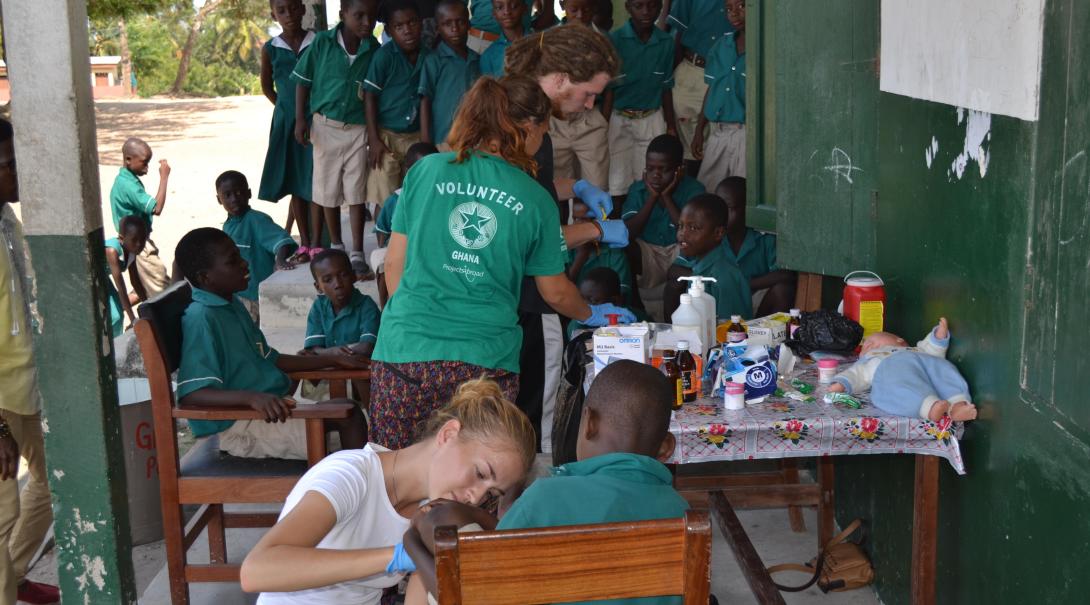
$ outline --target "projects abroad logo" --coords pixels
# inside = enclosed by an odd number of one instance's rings
[[[454,241],[464,248],[474,250],[483,248],[489,245],[496,233],[497,229],[496,215],[490,208],[477,202],[465,202],[455,207],[450,214],[448,220],[448,227],[450,234]]]

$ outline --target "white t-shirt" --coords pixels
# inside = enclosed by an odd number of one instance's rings
[[[301,478],[289,495],[280,515],[281,520],[294,508],[307,492],[315,492],[326,498],[334,509],[337,521],[330,531],[318,544],[317,548],[343,550],[389,547],[401,542],[411,521],[397,513],[389,499],[378,452],[389,451],[382,447],[369,444],[362,449],[340,451],[329,456],[313,467]],[[325,587],[285,593],[262,593],[257,600],[258,605],[374,605],[379,603],[383,588],[395,585],[404,575],[380,573],[369,577]]]

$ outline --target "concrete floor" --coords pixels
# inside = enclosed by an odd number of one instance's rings
[[[786,512],[782,510],[759,511],[739,511],[739,516],[760,555],[769,564],[784,562],[803,562],[812,557],[816,548],[816,511],[805,511],[807,532],[795,533],[789,529]],[[726,542],[717,530],[713,528],[712,591],[723,604],[756,603]],[[169,604],[166,569],[162,567],[161,542],[138,548],[134,553],[134,562],[137,572],[140,603],[151,605]],[[793,604],[822,603],[826,605],[872,605],[880,602],[870,588],[841,593],[822,594],[815,586],[803,592],[784,594],[786,603]],[[192,602],[196,604],[238,605],[254,603],[257,597],[242,593],[236,584],[193,584],[191,588]],[[232,530],[228,535],[229,560],[240,560],[259,538],[263,530]],[[193,561],[207,561],[207,548],[205,540],[199,540],[190,551]],[[784,574],[780,581],[794,583],[800,581],[801,575]]]

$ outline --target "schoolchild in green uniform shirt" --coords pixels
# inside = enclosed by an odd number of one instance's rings
[[[610,305],[590,309],[563,272],[566,247],[554,199],[525,172],[534,169],[532,158],[542,142],[552,110],[551,102],[536,81],[521,76],[500,79],[481,78],[465,97],[449,139],[455,152],[431,155],[418,161],[407,177],[397,208],[386,259],[387,285],[390,292],[373,358],[372,438],[376,442],[395,449],[411,443],[416,424],[449,398],[457,382],[484,374],[496,380],[512,400],[517,392],[521,338],[517,312],[523,276],[532,276],[546,302],[559,313],[584,321],[594,316],[600,326]],[[527,133],[522,141],[509,136],[510,132]]]
[[[180,404],[214,408],[244,404],[264,414],[265,420],[227,421],[189,420],[195,438],[219,433],[221,450],[240,457],[306,458],[305,422],[291,419],[291,381],[285,372],[316,370],[331,368],[366,369],[366,360],[353,356],[309,356],[281,355],[269,346],[263,334],[254,324],[235,294],[248,288],[249,267],[230,238],[222,231],[212,228],[198,228],[186,234],[178,244],[175,255],[179,267],[192,288],[192,301],[182,317],[182,349],[175,393]],[[327,431],[337,430],[344,449],[363,447],[367,440],[367,429],[362,414],[354,406],[352,416],[343,420],[325,421]]]
[[[614,272],[620,279],[620,292],[624,306],[632,303],[631,293],[632,275],[629,264],[628,258],[623,249],[618,249],[598,246],[590,242],[570,251],[567,272],[570,279],[577,285],[581,285],[589,272],[598,268],[605,268]]]
[[[357,278],[364,279],[372,275],[363,253],[363,233],[365,222],[364,192],[367,178],[367,132],[360,88],[378,45],[372,34],[378,15],[378,0],[343,0],[340,12],[341,22],[333,29],[318,33],[311,44],[301,56],[292,74],[296,87],[295,139],[302,145],[313,143],[313,168],[312,190],[313,202],[323,208],[324,223],[328,227],[331,247],[344,249],[340,218],[340,206],[348,205],[353,236],[350,255]]]
[[[421,140],[438,145],[445,142],[453,121],[454,114],[462,98],[480,75],[480,55],[467,47],[468,14],[464,3],[460,0],[441,0],[436,9],[437,28],[441,41],[433,52],[424,57],[418,92],[420,97]]]
[[[630,265],[641,288],[658,288],[666,278],[666,272],[677,256],[677,226],[681,211],[691,198],[704,192],[704,186],[683,172],[681,143],[678,138],[667,134],[656,137],[648,146],[643,179],[632,184],[622,210],[622,218],[628,227],[632,243],[628,248]]]
[[[749,283],[753,297],[754,317],[762,317],[777,312],[788,312],[794,305],[797,282],[797,272],[778,267],[776,253],[776,235],[764,233],[746,226],[746,179],[739,177],[728,177],[716,188],[716,195],[725,200],[727,209],[726,232],[722,242],[725,255],[736,263]]]
[[[355,354],[370,355],[377,339],[380,312],[374,300],[355,289],[348,256],[339,250],[326,250],[311,261],[310,266],[318,294],[308,314],[304,348],[320,354],[338,354],[348,352]]]
[[[239,172],[231,170],[223,173],[218,177],[215,184],[217,200],[229,215],[222,228],[232,239],[249,265],[251,275],[248,287],[237,295],[246,302],[248,310],[257,302],[260,283],[269,277],[276,270],[291,270],[295,265],[289,258],[296,248],[296,243],[289,234],[266,214],[249,207],[251,194],[246,177]]]
[[[678,307],[680,294],[685,291],[685,285],[676,279],[681,276],[696,275],[715,278],[717,282],[705,284],[705,289],[716,299],[716,317],[722,319],[737,314],[747,319],[753,317],[753,306],[749,282],[732,258],[728,257],[723,245],[727,213],[726,206],[722,199],[712,194],[703,194],[693,198],[682,212],[677,231],[680,255],[668,273],[666,287],[664,291],[664,308],[668,317]]]
[[[401,191],[400,187],[386,199],[375,221],[374,231],[378,246],[371,254],[371,265],[376,273],[380,308],[384,307],[389,297],[385,281],[385,260],[388,242],[392,229],[393,217]],[[405,156],[406,172],[422,157],[439,152],[435,145],[425,142],[418,142],[409,147]]]
[[[633,0],[625,3],[632,17],[621,28],[611,33],[609,37],[621,58],[623,73],[612,86],[613,94],[607,98],[606,112],[609,117],[610,183],[610,195],[621,196],[626,194],[631,183],[642,175],[647,147],[653,138],[668,132],[676,134],[677,128],[672,91],[674,84],[673,66],[674,56],[674,43],[670,35],[655,26],[655,22],[662,8],[661,0]]]
[[[421,47],[422,22],[416,5],[410,0],[394,0],[383,5],[387,16],[387,30],[392,38],[377,51],[365,78],[362,89],[368,121],[368,155],[369,171],[365,198],[378,205],[401,185],[404,169],[404,157],[408,147],[420,140],[419,99],[418,92],[422,67],[429,50]]]
[[[690,506],[673,487],[673,476],[662,462],[669,459],[675,448],[675,439],[669,431],[670,409],[666,403],[673,397],[673,387],[665,377],[652,366],[629,360],[620,360],[609,365],[594,379],[586,396],[576,444],[577,460],[551,469],[551,476],[536,480],[523,492],[498,523],[463,504],[444,503],[415,518],[405,540],[405,548],[419,564],[406,594],[406,605],[420,605],[426,598],[423,588],[434,591],[434,570],[428,563],[431,553],[418,537],[431,534],[436,526],[476,522],[485,529],[516,529],[674,518],[683,516]],[[681,605],[680,595],[629,600],[594,601],[595,604]]]
[[[745,6],[743,0],[726,0],[727,12],[736,31],[722,36],[711,49],[705,70],[705,76],[708,86],[692,145],[692,152],[696,158],[702,160],[698,178],[709,190],[714,189],[724,177],[746,175],[745,83],[746,79],[745,28]],[[705,142],[705,127],[709,127],[707,137]]]
[[[530,9],[520,0],[492,0],[495,18],[501,30],[500,38],[494,42],[481,54],[480,67],[481,74],[496,77],[504,75],[504,63],[507,48],[515,41],[530,33],[530,29],[526,23]]]
[[[493,0],[469,0],[470,24],[468,45],[473,50],[481,55],[502,36],[503,31],[497,17]],[[525,32],[532,28],[531,15],[533,0],[515,0],[525,5],[520,21]],[[555,15],[552,8],[551,3],[543,3],[542,16],[546,15],[555,22]],[[546,8],[544,4],[550,4]]]
[[[720,37],[734,30],[727,17],[723,0],[672,0],[667,24],[676,34],[676,52],[682,59],[675,69],[674,99],[679,125],[679,134],[685,148],[686,160],[696,159],[691,155],[691,146],[707,87],[704,78],[704,71],[711,48]]]
[[[300,56],[313,41],[316,34],[303,29],[302,21],[305,11],[302,0],[271,0],[270,5],[272,16],[282,28],[282,33],[268,40],[262,48],[260,80],[263,94],[274,106],[265,161],[258,192],[258,199],[275,202],[286,196],[291,196],[289,212],[300,229],[300,245],[292,259],[308,263],[311,244],[319,246],[321,227],[321,208],[311,203],[312,195],[313,160],[312,148],[294,140],[295,122],[296,83],[290,78]]]
[[[135,269],[135,260],[146,244],[148,233],[146,224],[139,217],[131,215],[122,218],[119,230],[119,237],[105,240],[107,267],[106,281],[108,296],[112,331],[115,338],[123,332],[124,318],[127,314],[131,326],[136,320],[123,275],[127,271],[137,297],[143,299],[146,295],[138,273]]]
[[[115,229],[120,229],[120,221],[126,216],[136,216],[144,221],[148,228],[149,238],[144,250],[136,257],[136,266],[148,295],[154,296],[170,285],[170,277],[158,254],[158,248],[150,237],[153,218],[161,214],[165,206],[170,167],[165,159],[159,161],[159,188],[154,196],[147,193],[139,177],[147,174],[153,154],[149,145],[139,138],[131,137],[122,145],[123,165],[111,188],[110,196],[111,212]]]
[[[650,321],[644,309],[631,305],[626,299],[623,282],[616,271],[606,266],[597,266],[584,272],[577,282],[582,297],[588,305],[611,303],[631,311],[634,316],[634,321]],[[566,332],[569,341],[576,330],[593,328],[575,320],[570,320]]]

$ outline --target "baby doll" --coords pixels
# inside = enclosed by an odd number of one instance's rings
[[[949,344],[949,330],[946,318],[941,318],[938,325],[912,348],[904,339],[894,334],[883,332],[874,333],[863,341],[860,359],[850,368],[838,374],[828,389],[832,392],[861,392],[870,389],[872,402],[879,409],[902,416],[916,416],[938,422],[947,413],[954,422],[976,419],[977,410],[970,400],[967,383],[953,364],[944,358]]]

